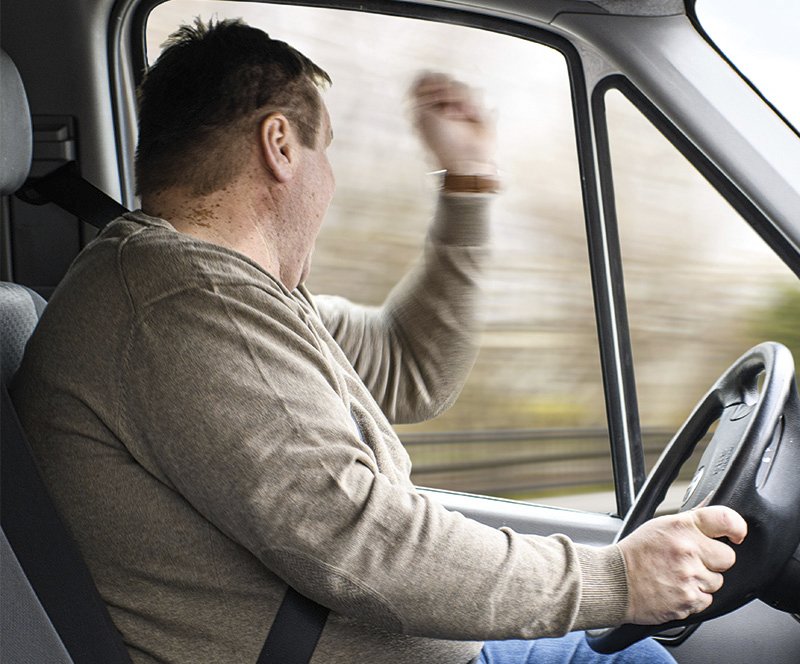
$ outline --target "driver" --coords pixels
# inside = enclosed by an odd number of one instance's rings
[[[376,310],[337,297],[315,297],[304,287],[314,243],[335,186],[326,151],[334,135],[321,93],[328,75],[290,46],[238,21],[202,22],[180,28],[142,83],[137,175],[143,208],[112,222],[73,264],[36,329],[15,384],[15,399],[53,497],[74,535],[135,663],[255,662],[288,585],[332,610],[312,660],[317,663],[434,664],[619,661],[664,662],[673,660],[651,640],[611,657],[590,653],[579,635],[542,641],[581,629],[630,623],[656,624],[685,617],[708,606],[735,558],[733,549],[715,537],[741,543],[747,526],[735,512],[719,506],[652,520],[617,545],[595,548],[574,543],[564,536],[537,537],[489,527],[444,509],[411,484],[409,460],[390,424],[433,417],[452,403],[475,358],[476,285],[487,236],[488,209],[497,185],[492,124],[470,89],[442,75],[424,74],[411,89],[415,122],[424,143],[447,174],[421,262]]]

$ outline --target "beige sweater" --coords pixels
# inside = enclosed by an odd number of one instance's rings
[[[74,534],[135,662],[254,663],[288,584],[333,610],[312,661],[316,664],[464,664],[480,650],[480,640],[535,637],[620,622],[628,599],[624,564],[617,546],[597,549],[572,544],[564,537],[540,538],[488,527],[445,509],[416,491],[409,479],[411,462],[389,424],[430,418],[452,403],[474,360],[475,281],[486,235],[486,197],[443,196],[419,267],[396,288],[381,309],[360,308],[340,298],[312,297],[302,288],[292,293],[245,256],[177,233],[167,222],[134,212],[111,224],[78,258],[51,301],[29,347],[13,393],[54,499]]]

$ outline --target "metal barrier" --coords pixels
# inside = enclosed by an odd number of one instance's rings
[[[412,458],[413,466],[412,478],[417,485],[464,492],[512,498],[536,498],[564,493],[613,490],[613,486],[608,434],[605,428],[574,428],[570,429],[541,429],[446,432],[401,433],[400,437]],[[642,432],[646,464],[650,468],[675,431],[653,427]],[[691,464],[687,464],[681,475],[692,476]]]

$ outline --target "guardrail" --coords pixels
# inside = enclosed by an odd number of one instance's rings
[[[407,433],[399,434],[413,461],[412,479],[418,485],[502,497],[530,499],[553,495],[613,489],[608,432],[602,428],[542,429]],[[650,428],[642,432],[646,466],[650,468],[675,432],[664,428]],[[689,479],[693,472],[692,464],[685,464],[680,479]]]

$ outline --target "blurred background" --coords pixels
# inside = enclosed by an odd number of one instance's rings
[[[338,189],[316,247],[310,287],[316,293],[334,293],[376,307],[418,257],[435,206],[437,181],[409,124],[406,91],[419,70],[443,70],[481,89],[498,122],[499,159],[505,189],[493,204],[491,259],[484,281],[483,330],[480,357],[455,407],[435,420],[397,429],[413,460],[416,484],[604,512],[616,510],[589,269],[568,71],[562,54],[548,45],[454,25],[347,11],[200,0],[172,0],[154,9],[147,24],[148,59],[154,61],[170,31],[196,17],[240,17],[302,51],[330,74],[334,84],[325,95],[336,137],[329,151]],[[782,341],[800,353],[800,293],[794,276],[752,230],[619,91],[611,90],[605,98],[642,432],[649,465],[719,374],[749,347],[767,338]]]

